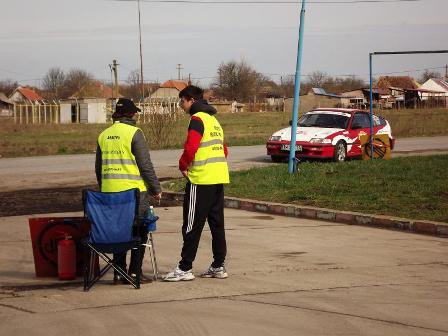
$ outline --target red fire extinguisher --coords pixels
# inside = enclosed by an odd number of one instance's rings
[[[58,241],[58,275],[60,280],[71,280],[76,278],[76,246],[74,241],[71,236],[66,235],[65,238]]]

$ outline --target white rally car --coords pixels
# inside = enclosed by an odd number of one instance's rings
[[[331,159],[337,162],[345,161],[346,158],[358,158],[362,156],[362,150],[360,140],[360,136],[364,134],[370,134],[370,116],[367,111],[352,109],[320,108],[311,111],[305,114],[299,119],[296,140],[296,158],[319,159]],[[274,162],[280,162],[289,156],[291,136],[291,127],[287,127],[274,133],[269,139],[266,146],[268,156],[269,154]],[[387,134],[389,137],[392,150],[394,143],[389,122],[382,117],[375,115],[373,117],[374,126],[373,129],[374,134]]]

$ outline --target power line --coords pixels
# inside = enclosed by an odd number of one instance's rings
[[[299,4],[299,1],[284,1],[286,0],[275,1],[265,0],[267,1],[257,0],[252,1],[246,0],[232,0],[226,1],[218,0],[214,1],[210,0],[142,0],[142,2],[167,4],[172,3],[197,4]],[[375,3],[391,3],[414,2],[420,2],[424,0],[348,0],[328,1],[316,0],[314,1],[309,1],[308,4],[352,4]],[[111,1],[129,2],[133,2],[138,0],[113,0]]]
[[[413,69],[400,71],[388,72],[379,72],[373,74],[375,75],[384,75],[397,74],[414,72],[418,72],[430,70],[445,69],[446,66],[439,66],[435,67],[428,67],[417,69]],[[327,74],[329,75],[327,76],[340,77],[358,77],[362,78],[364,76],[368,76],[369,74],[365,73],[367,74]],[[288,73],[290,74],[270,73],[261,73],[261,74],[269,76],[283,76],[285,77],[290,76],[294,76],[294,74]],[[301,76],[306,77],[311,77],[313,76],[312,72],[311,74],[304,74]]]
[[[0,71],[8,72],[9,73],[19,75],[25,75],[25,74],[9,70],[2,68],[0,68]]]
[[[418,72],[430,70],[436,70],[445,69],[446,66],[429,66],[423,68],[389,72],[380,72],[374,73],[375,76],[382,75],[402,74],[405,73]],[[355,77],[362,78],[368,76],[368,74],[329,74],[323,73],[327,76],[338,77]],[[270,77],[275,76],[284,76],[282,77],[294,76],[294,74],[288,73],[268,73],[260,72],[260,74],[265,75]],[[218,78],[218,75],[207,75],[205,76],[191,77],[192,80],[213,79]],[[44,79],[44,77],[41,78],[23,79],[16,80],[19,82],[23,82],[40,81]],[[164,82],[162,81],[145,77],[145,82]],[[110,78],[95,78],[96,80],[103,81],[110,81]],[[311,77],[314,75],[311,73],[301,75],[304,77]],[[131,69],[128,66],[120,65],[129,70]],[[126,78],[119,78],[120,81],[126,81]]]

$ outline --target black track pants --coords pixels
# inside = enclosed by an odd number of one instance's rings
[[[212,236],[212,247],[214,260],[212,264],[213,268],[222,266],[225,260],[227,250],[224,226],[224,189],[222,184],[210,185],[196,185],[188,182],[186,186],[186,192],[183,205],[183,224],[182,228],[183,240],[183,246],[181,254],[182,259],[179,264],[180,269],[186,271],[191,269],[197,252],[202,231],[206,220],[208,221]]]

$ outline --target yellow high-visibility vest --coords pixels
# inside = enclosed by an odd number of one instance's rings
[[[140,128],[117,121],[114,124],[102,132],[99,136],[98,141],[102,154],[102,169],[101,192],[118,192],[134,188],[138,188],[142,192],[148,190],[140,174],[134,155],[132,154],[131,147],[133,136]]]
[[[199,118],[202,120],[204,127],[204,133],[199,146],[192,163],[188,170],[188,177],[191,183],[200,185],[221,184],[229,183],[229,175],[227,162],[224,151],[224,133],[218,121],[215,117],[203,112],[194,113],[194,116]]]

